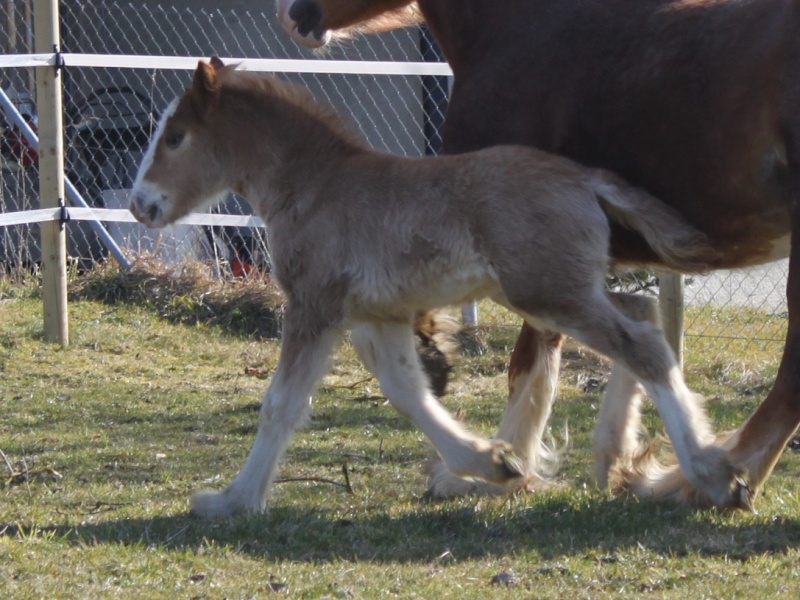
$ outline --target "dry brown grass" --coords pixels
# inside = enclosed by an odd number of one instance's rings
[[[198,262],[187,262],[177,266],[170,266],[149,257],[140,259],[127,271],[112,263],[101,265],[76,280],[71,287],[70,297],[71,301],[82,300],[99,301],[110,305],[124,303],[146,307],[170,322],[191,325],[202,323],[221,328],[233,334],[251,336],[257,339],[272,339],[279,336],[283,301],[279,288],[268,276],[255,273],[246,279],[219,279],[208,265]]]

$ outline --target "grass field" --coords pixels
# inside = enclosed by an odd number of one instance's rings
[[[558,485],[550,492],[505,498],[426,502],[420,466],[429,453],[419,433],[390,408],[345,344],[314,402],[314,418],[291,444],[267,514],[203,522],[187,516],[189,493],[200,487],[222,487],[242,464],[255,432],[259,402],[278,354],[277,340],[251,334],[255,300],[222,317],[224,302],[183,289],[163,288],[159,303],[105,281],[73,282],[70,348],[62,349],[42,341],[42,307],[35,287],[0,282],[0,598],[257,598],[275,595],[300,598],[792,598],[800,596],[800,455],[788,449],[758,503],[759,515],[688,511],[672,505],[615,497],[592,488],[590,437],[608,366],[572,344],[567,349],[560,396],[552,421],[557,440],[570,431]],[[738,347],[727,340],[688,339],[686,369],[690,386],[707,397],[709,410],[719,430],[736,426],[759,404],[774,377],[780,345]],[[503,411],[508,354],[516,330],[493,326],[482,332],[490,351],[481,357],[462,357],[445,403],[451,411],[464,410],[472,427],[491,435]],[[713,331],[715,320],[748,331],[735,313],[693,316]],[[660,426],[651,408],[646,419],[651,432]],[[161,283],[144,277],[137,292]]]

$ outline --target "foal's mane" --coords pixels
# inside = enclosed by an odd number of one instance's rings
[[[277,106],[288,109],[281,112],[290,115],[300,123],[307,123],[318,131],[322,129],[328,130],[337,139],[345,144],[365,148],[369,148],[365,139],[336,112],[327,103],[319,101],[306,89],[280,80],[273,76],[236,70],[236,65],[227,65],[218,71],[223,93],[227,89],[235,93],[237,98],[251,100],[256,107]]]

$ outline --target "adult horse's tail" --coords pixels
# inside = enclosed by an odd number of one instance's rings
[[[711,245],[706,235],[683,219],[679,213],[641,188],[633,186],[619,176],[604,170],[596,170],[594,186],[603,208],[610,220],[626,228],[640,233],[652,249],[668,268],[687,273],[704,272],[713,267],[718,254]]]

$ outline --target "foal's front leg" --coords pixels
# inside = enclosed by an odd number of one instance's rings
[[[521,475],[521,466],[513,454],[509,443],[499,440],[489,440],[469,432],[436,400],[429,388],[415,349],[412,329],[409,323],[379,323],[359,326],[353,330],[351,338],[357,352],[369,370],[379,381],[383,392],[395,408],[418,426],[427,437],[452,472],[463,477],[470,477],[501,484]]]
[[[335,329],[324,329],[316,331],[294,311],[287,309],[284,319],[280,360],[261,407],[259,427],[255,441],[244,466],[231,484],[222,492],[202,491],[195,494],[191,501],[193,513],[204,518],[211,518],[245,512],[260,512],[265,509],[266,501],[282,455],[296,428],[300,426],[309,413],[311,396],[319,382],[327,371],[328,360],[339,334]]]

